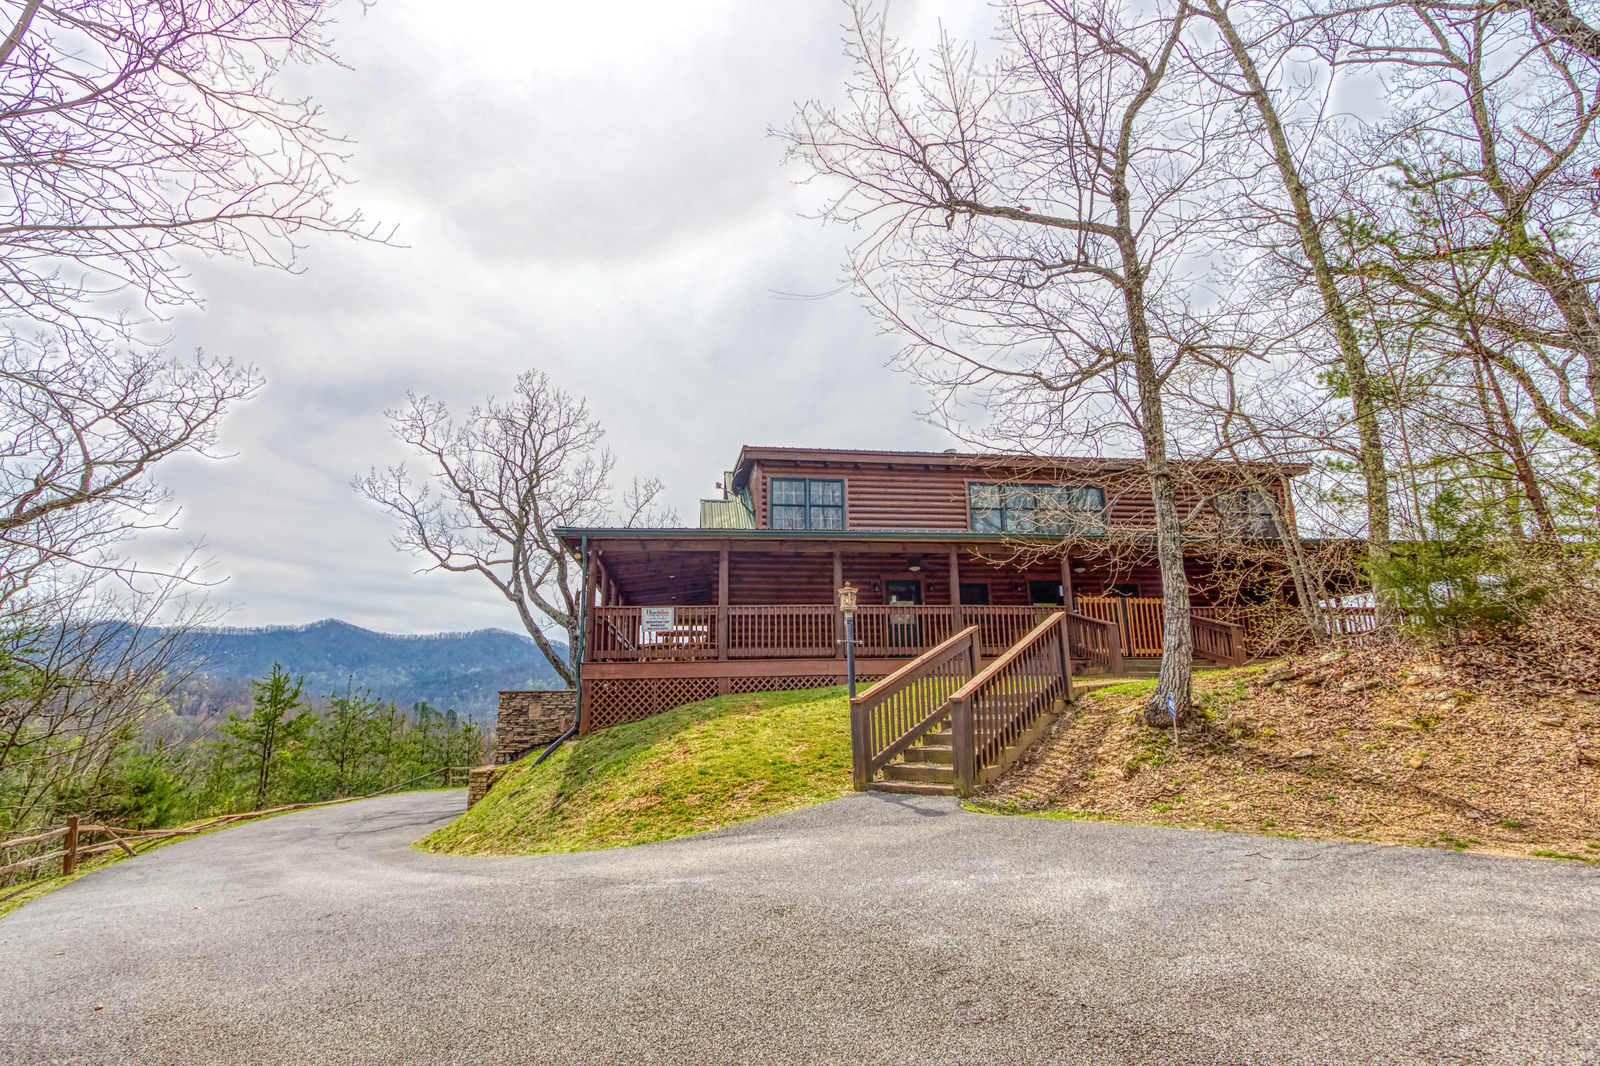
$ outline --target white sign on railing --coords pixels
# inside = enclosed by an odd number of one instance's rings
[[[675,629],[675,608],[669,607],[641,607],[640,630],[641,634],[654,634]]]

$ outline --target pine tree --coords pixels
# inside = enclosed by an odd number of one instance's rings
[[[303,680],[293,680],[281,665],[275,662],[269,678],[252,681],[254,710],[248,719],[230,713],[228,724],[222,727],[222,732],[234,740],[225,743],[236,769],[246,771],[254,777],[254,806],[258,809],[265,807],[276,775],[298,744],[303,744],[317,717],[302,702]]]

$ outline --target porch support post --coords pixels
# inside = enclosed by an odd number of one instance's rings
[[[717,646],[719,661],[726,661],[728,657],[729,558],[730,552],[728,546],[724,545],[719,551],[718,578]]]
[[[592,653],[593,642],[592,638],[594,623],[594,599],[595,587],[600,565],[599,551],[589,552],[588,564],[585,569],[583,593],[581,604],[581,635],[582,643],[579,660],[587,659]]]
[[[959,545],[952,544],[949,550],[949,573],[952,635],[959,633],[963,626],[963,614],[961,609],[960,594]]]
[[[841,551],[837,550],[832,552],[833,574],[833,599],[835,608],[836,658],[845,658],[848,648],[843,642],[846,638],[844,617],[838,606],[837,590],[843,585],[842,560]]]
[[[1063,599],[1064,605],[1068,611],[1075,611],[1072,584],[1070,552],[1070,544],[1064,550],[1061,562],[1061,575]]]

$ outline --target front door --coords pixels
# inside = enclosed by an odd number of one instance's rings
[[[898,613],[891,611],[889,615],[888,645],[892,649],[916,650],[922,647],[919,612],[910,611]],[[920,580],[896,580],[885,582],[885,595],[888,606],[919,606],[923,603],[922,586]]]

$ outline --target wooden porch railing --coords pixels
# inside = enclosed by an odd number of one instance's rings
[[[1016,607],[963,606],[963,621],[968,625],[979,625],[982,651],[985,657],[998,656],[1014,645],[1050,614],[1063,610],[1064,608],[1044,606]]]
[[[1120,627],[1113,623],[1090,617],[1080,613],[1068,613],[1067,618],[1068,649],[1073,659],[1094,663],[1101,666],[1106,674],[1120,676],[1123,671],[1121,648]]]
[[[675,607],[675,626],[670,630],[648,633],[641,632],[641,607],[592,607],[594,623],[590,641],[590,659],[608,661],[690,660],[717,658],[717,608],[713,606]]]
[[[951,606],[870,605],[857,608],[855,624],[856,639],[860,642],[855,653],[860,657],[881,658],[921,654],[926,650],[940,645],[951,636],[953,618]]]
[[[873,685],[850,702],[854,785],[857,791],[864,790],[877,772],[946,716],[949,696],[978,671],[978,627],[970,626]]]
[[[833,605],[752,605],[723,607],[725,621],[719,625],[719,608],[712,606],[675,606],[673,627],[649,634],[641,631],[642,606],[594,607],[587,661],[690,661],[719,659],[719,635],[726,636],[726,657],[734,659],[833,658],[838,651],[837,611]],[[948,640],[957,627],[950,605],[865,605],[857,610],[857,656],[869,658],[913,658]],[[960,607],[962,627],[977,627],[979,654],[988,658],[1003,653],[1058,607],[970,606]],[[1104,653],[1090,653],[1083,657],[1098,662]],[[1102,647],[1091,641],[1086,647]]]
[[[1135,657],[1160,658],[1163,650],[1164,602],[1157,598],[1113,597],[1077,597],[1078,613],[1116,626],[1122,639],[1123,654]],[[1242,665],[1246,660],[1242,627],[1213,618],[1215,607],[1191,606],[1191,631],[1194,654],[1224,665]]]
[[[1246,660],[1243,627],[1211,618],[1191,615],[1191,629],[1194,655],[1206,658],[1225,666],[1242,666]]]
[[[1341,606],[1325,607],[1319,607],[1319,611],[1327,621],[1330,636],[1337,638],[1342,637],[1352,637],[1359,638],[1375,632],[1377,628],[1376,608],[1365,606],[1345,607]]]
[[[1001,766],[1006,749],[1020,740],[1058,700],[1071,699],[1070,664],[1066,612],[1057,611],[948,698],[952,731],[955,790],[961,797],[973,794],[984,768]]]
[[[831,604],[791,606],[728,606],[728,654],[730,658],[833,657],[838,649],[835,625],[835,609]]]

